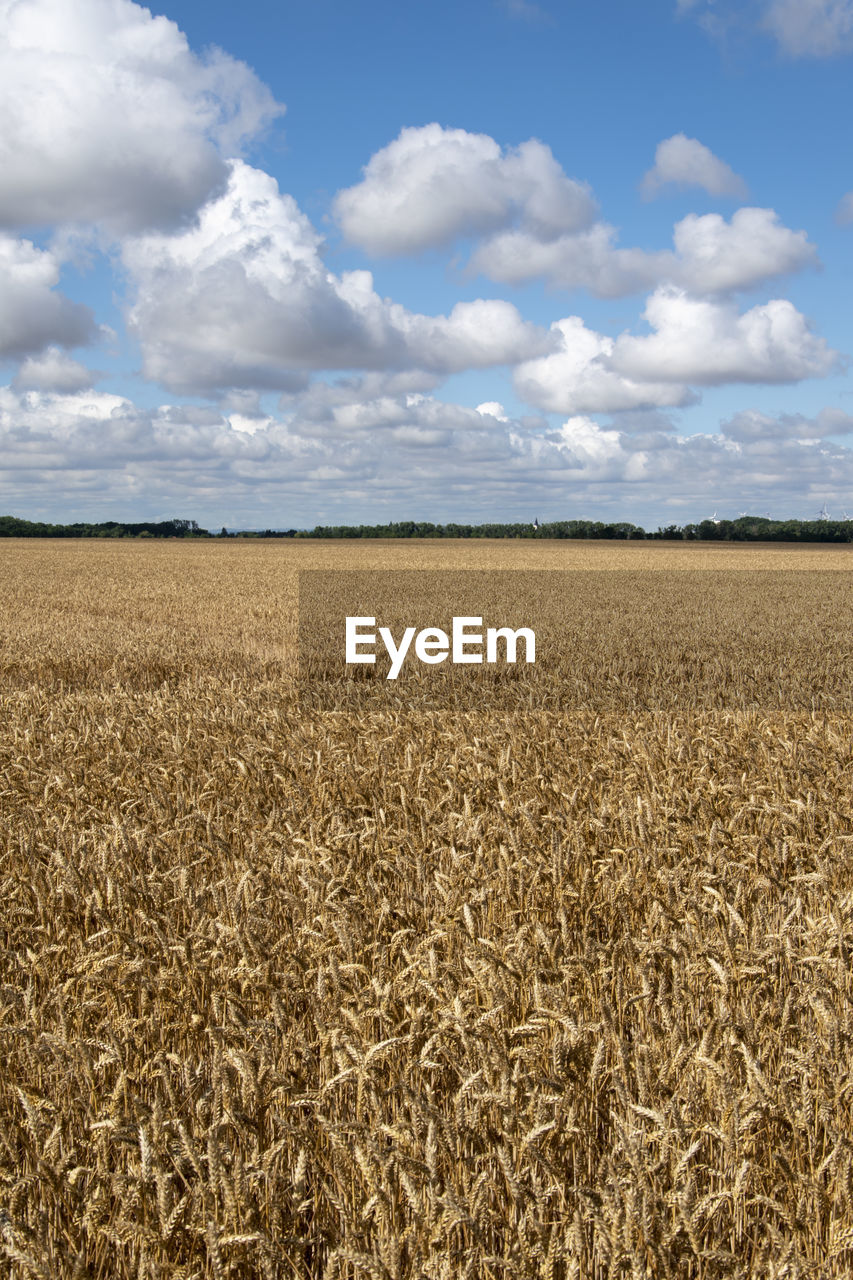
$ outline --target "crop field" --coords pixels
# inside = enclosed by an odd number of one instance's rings
[[[1,541],[0,552],[0,1274],[10,1280],[581,1280],[847,1277],[853,1274],[853,550],[670,544]],[[324,680],[298,666],[300,570],[476,570],[563,571],[562,602],[543,611],[542,667],[457,706]],[[496,574],[495,610],[509,603],[508,574]]]

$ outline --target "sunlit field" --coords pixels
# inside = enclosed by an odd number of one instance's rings
[[[853,1269],[853,870],[852,549],[634,543],[45,542],[4,540],[0,548],[0,1272],[14,1280],[250,1280],[438,1280],[848,1277]],[[550,674],[549,698],[510,707],[497,693],[464,710],[300,698],[297,655],[298,569],[578,570],[565,621],[575,639]],[[625,611],[619,646],[591,618],[604,574],[629,570],[651,584]]]

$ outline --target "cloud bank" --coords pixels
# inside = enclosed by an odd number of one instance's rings
[[[658,430],[629,433],[576,413],[552,429],[465,408],[423,396],[380,396],[348,409],[345,399],[336,405],[304,407],[297,397],[285,415],[258,420],[249,432],[228,414],[192,406],[168,406],[143,411],[121,396],[91,392],[66,395],[0,389],[0,500],[26,500],[28,511],[51,507],[58,483],[88,511],[108,515],[124,514],[144,497],[152,510],[191,510],[203,519],[271,526],[364,519],[366,502],[374,520],[398,518],[401,510],[420,518],[471,520],[565,512],[624,518],[626,508],[668,506],[661,494],[672,494],[672,519],[680,519],[683,504],[719,506],[721,494],[733,509],[815,510],[823,501],[844,503],[853,483],[853,448],[830,437],[853,435],[853,418],[829,409],[811,419],[743,411],[713,433],[680,437]]]

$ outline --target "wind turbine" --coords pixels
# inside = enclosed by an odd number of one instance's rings
[[[827,510],[825,501],[818,515],[818,519],[822,521],[826,521],[830,519],[830,514]]]

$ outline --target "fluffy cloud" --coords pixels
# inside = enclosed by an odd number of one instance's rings
[[[580,317],[572,316],[554,323],[552,330],[562,340],[556,353],[521,364],[515,374],[515,390],[527,402],[545,411],[565,413],[612,412],[629,409],[685,405],[694,398],[686,385],[664,379],[656,382],[624,376],[614,369],[613,360],[618,341],[587,328]]]
[[[509,420],[504,411],[504,407],[500,402],[494,401],[484,402],[476,406],[476,412],[482,416],[487,416],[493,418],[498,422],[507,423]]]
[[[853,49],[853,2],[849,0],[771,0],[766,6],[764,25],[775,37],[784,51],[791,56],[826,57]]]
[[[786,229],[772,209],[743,208],[736,211],[729,222],[717,214],[689,215],[674,226],[674,251],[647,252],[637,248],[623,249],[615,247],[616,230],[602,223],[579,233],[545,241],[523,231],[504,232],[483,243],[472,256],[470,268],[500,282],[515,284],[542,277],[553,287],[567,289],[583,287],[599,297],[619,297],[667,282],[700,294],[748,289],[773,278],[817,263],[817,255],[805,232]]]
[[[403,390],[405,379],[369,374],[360,378],[341,378],[332,382],[314,381],[302,392],[282,397],[279,407],[281,419],[289,429],[311,439],[360,440],[363,444],[372,439],[405,440],[410,444],[436,444],[469,433],[480,439],[490,429],[500,437],[506,424],[521,432],[540,431],[547,427],[546,419],[539,416],[512,421],[498,402],[482,403],[474,409],[438,399],[422,392]]]
[[[546,146],[534,140],[505,151],[491,137],[431,125],[403,130],[397,139],[370,159],[361,183],[336,195],[334,212],[346,238],[374,254],[403,254],[444,245],[465,234],[482,240],[472,256],[468,269],[502,283],[517,284],[539,277],[558,288],[586,288],[598,296],[615,297],[669,282],[700,293],[746,288],[817,260],[804,232],[790,231],[771,209],[739,209],[728,223],[717,214],[686,217],[674,229],[674,251],[648,252],[638,248],[617,248],[615,228],[594,220],[595,208],[588,190],[565,175]],[[699,185],[713,194],[743,195],[746,184],[697,140],[679,134],[658,145],[655,165],[643,183],[649,195],[667,183]]]
[[[638,249],[620,249],[615,246],[616,230],[603,223],[599,223],[580,232],[544,240],[527,231],[516,229],[500,233],[488,239],[476,249],[469,264],[469,272],[482,274],[496,281],[516,285],[538,278],[544,278],[551,287],[566,289],[585,288],[600,297],[616,297],[643,290],[672,267],[672,255],[666,252],[655,254]]]
[[[782,225],[773,209],[743,208],[736,211],[728,224],[719,214],[689,215],[677,224],[674,231],[675,261],[670,280],[696,293],[710,293],[752,288],[774,277],[798,271],[817,262],[816,250],[809,242],[805,231],[794,231]]]
[[[643,316],[654,332],[646,337],[620,336],[613,355],[614,369],[626,375],[645,379],[666,378],[701,385],[717,385],[730,382],[785,383],[828,374],[838,367],[838,353],[830,349],[825,340],[812,334],[803,315],[787,300],[777,299],[739,314],[733,304],[693,298],[673,287],[656,291],[648,301]]]
[[[783,383],[830,374],[839,364],[838,353],[809,331],[805,318],[788,301],[778,299],[740,314],[732,303],[694,298],[671,286],[657,290],[649,299],[643,315],[653,332],[643,337],[624,333],[614,340],[587,329],[578,316],[559,321],[552,327],[560,339],[560,350],[518,366],[515,377],[517,391],[526,401],[546,411],[573,413],[684,405],[696,398],[689,388],[734,382]]]
[[[726,196],[743,199],[747,190],[744,180],[702,143],[681,132],[659,143],[656,149],[654,166],[645,174],[641,186],[643,192],[648,198],[658,194],[662,187],[669,185],[700,187],[713,196]]]
[[[90,308],[71,301],[54,290],[59,279],[60,267],[55,255],[49,251],[39,249],[28,240],[18,240],[0,232],[0,359],[20,357],[36,352],[51,343],[69,347],[86,344],[95,336],[96,329]]]
[[[366,400],[349,401],[342,399],[324,405],[307,397],[299,401],[286,419],[294,429],[316,436],[320,435],[340,439],[356,435],[364,441],[380,433],[392,439],[405,439],[408,443],[435,444],[449,440],[454,433],[484,430],[483,416],[479,411],[438,400],[420,393],[410,393],[402,396],[386,395]]]
[[[346,238],[374,255],[415,253],[446,244],[463,235],[479,235],[519,221],[523,228],[543,240],[589,225],[594,215],[594,204],[587,187],[567,177],[547,146],[533,138],[517,147],[503,150],[493,138],[459,129],[446,129],[435,123],[423,127],[403,129],[397,139],[371,157],[360,183],[337,194],[334,204],[334,214]]]
[[[234,387],[294,389],[304,382],[305,369],[421,370],[440,373],[517,361],[547,350],[551,342],[546,332],[523,321],[514,306],[500,299],[458,303],[448,316],[422,316],[377,295],[370,272],[352,271],[338,277],[326,269],[320,256],[320,238],[290,196],[281,195],[273,178],[238,161],[232,167],[226,192],[206,205],[193,226],[178,234],[149,234],[126,242],[123,256],[136,291],[128,322],[142,344],[145,375],[179,392],[208,392]]]
[[[90,388],[94,380],[93,371],[71,358],[56,346],[51,346],[39,355],[29,357],[21,365],[13,381],[13,386],[17,389],[74,393]]]
[[[517,436],[512,437],[517,447],[525,445],[533,457],[546,465],[559,458],[562,465],[572,477],[601,480],[608,478],[631,482],[642,478],[648,461],[648,455],[635,441],[616,430],[603,428],[585,415],[574,415],[546,437],[538,436],[525,441]]]
[[[829,437],[853,435],[853,416],[836,409],[827,408],[821,411],[812,419],[799,414],[783,414],[775,418],[755,410],[744,410],[734,415],[732,419],[721,424],[722,431],[730,439],[750,444],[765,444],[771,448],[779,441],[797,441],[803,443],[813,443]]]
[[[0,0],[3,40],[0,49],[0,226],[26,226],[65,222],[98,222],[117,232],[177,224],[191,215],[227,178],[223,156],[231,155],[283,110],[248,67],[215,49],[197,57],[174,22],[125,0]]]
[[[297,411],[303,420],[321,420],[327,415],[329,409],[339,405],[351,405],[381,400],[389,396],[405,400],[412,396],[419,396],[434,389],[442,380],[440,375],[419,370],[409,369],[399,372],[372,371],[356,374],[341,374],[330,380],[318,379],[311,381],[308,386],[294,392],[287,392],[280,397],[278,409],[287,416]],[[225,404],[229,396],[219,402]]]
[[[431,125],[403,130],[396,140],[371,158],[361,184],[338,193],[333,208],[346,238],[375,254],[406,254],[445,244],[464,234],[480,238],[467,270],[513,286],[540,277],[556,288],[585,288],[599,297],[616,297],[670,283],[702,294],[744,289],[815,262],[817,257],[804,232],[786,229],[772,209],[739,208],[728,223],[718,214],[685,217],[674,229],[674,250],[653,252],[617,246],[615,228],[594,220],[595,209],[588,190],[565,176],[548,148],[534,139],[513,150],[502,150],[491,137]],[[659,144],[655,168],[646,175],[645,186],[649,194],[668,182],[699,185],[715,194],[743,195],[746,184],[700,142],[680,134]]]
[[[305,524],[361,519],[368,506],[377,520],[397,517],[402,508],[420,517],[470,519],[578,516],[637,519],[648,524],[661,517],[661,492],[676,494],[675,519],[696,518],[725,496],[732,510],[774,508],[774,514],[812,514],[822,502],[843,505],[853,485],[853,451],[826,438],[853,427],[850,417],[828,409],[814,420],[773,418],[753,412],[739,415],[716,433],[680,437],[653,429],[635,436],[577,413],[553,430],[422,397],[401,394],[356,404],[350,411],[340,398],[320,431],[316,416],[295,402],[284,419],[264,418],[248,432],[239,416],[187,405],[142,410],[121,397],[99,392],[59,395],[0,388],[0,501],[12,510],[26,498],[27,512],[57,515],[57,504],[79,517],[162,517],[181,511],[210,526]]]

